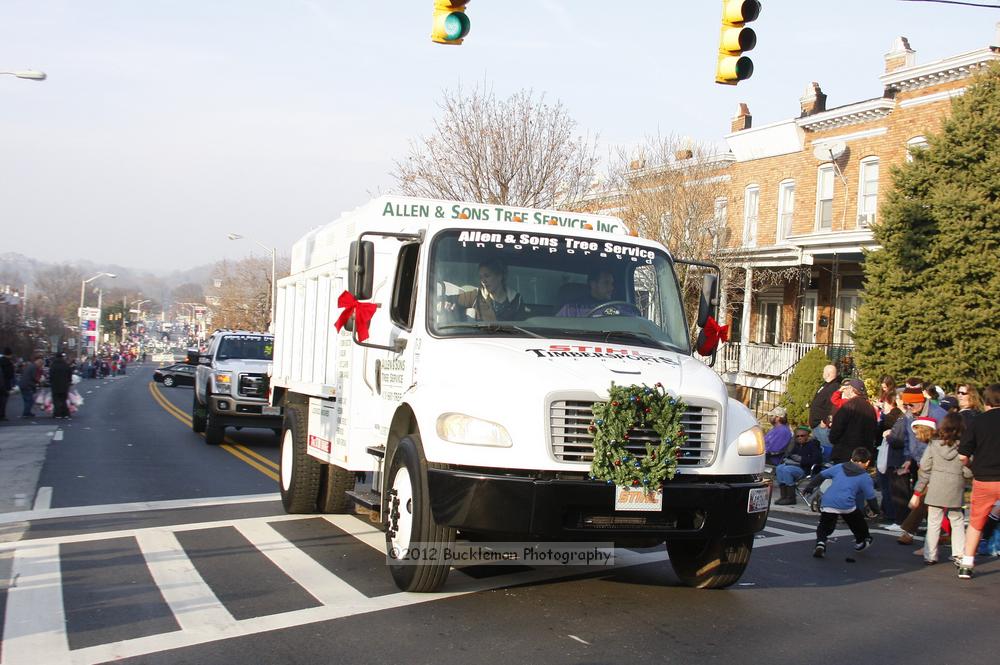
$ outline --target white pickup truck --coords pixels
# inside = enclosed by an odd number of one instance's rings
[[[248,331],[218,330],[208,339],[206,353],[201,354],[196,350],[188,350],[188,363],[197,365],[192,410],[192,430],[204,433],[206,444],[217,445],[223,443],[226,427],[269,428],[280,434],[283,416],[281,408],[270,405],[268,401],[268,370],[272,361],[274,340],[272,334]]]

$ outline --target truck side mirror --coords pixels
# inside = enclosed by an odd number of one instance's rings
[[[703,328],[709,317],[716,318],[717,314],[718,300],[718,277],[716,274],[708,273],[703,276],[703,281],[699,303],[697,324],[699,328]]]
[[[188,349],[186,352],[186,364],[197,366],[199,363],[199,353],[197,349]]]
[[[350,243],[348,272],[348,290],[357,300],[366,300],[372,298],[374,270],[374,242],[363,241],[354,241]]]

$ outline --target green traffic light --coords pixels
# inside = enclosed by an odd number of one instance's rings
[[[464,12],[453,12],[446,17],[444,24],[445,38],[449,40],[455,40],[464,38],[469,33],[470,25],[470,21]]]

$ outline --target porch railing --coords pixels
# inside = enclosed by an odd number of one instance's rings
[[[853,376],[856,372],[853,358],[854,352],[854,345],[828,345],[785,342],[779,345],[771,345],[740,343],[725,343],[720,349],[718,357],[721,361],[716,363],[716,369],[721,373],[734,373],[756,378],[777,379],[768,381],[768,388],[772,390],[784,391],[788,374],[801,358],[814,348],[822,348],[833,363],[837,365],[842,376]]]

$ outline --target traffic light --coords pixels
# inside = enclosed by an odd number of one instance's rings
[[[720,84],[735,85],[740,81],[750,78],[753,72],[753,62],[742,53],[751,50],[756,46],[756,35],[753,29],[744,25],[757,19],[761,9],[761,3],[757,0],[723,0],[723,11],[719,50],[715,81]]]
[[[470,22],[465,12],[465,7],[470,0],[434,0],[433,27],[431,37],[434,42],[445,44],[457,45],[462,43],[464,37],[470,32]]]

